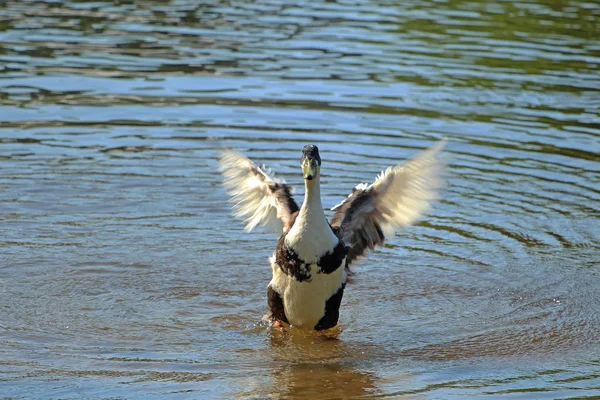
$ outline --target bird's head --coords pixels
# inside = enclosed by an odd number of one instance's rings
[[[314,145],[305,145],[302,151],[301,165],[303,173],[304,180],[311,180],[319,176],[320,173],[321,159],[319,155],[318,147]]]

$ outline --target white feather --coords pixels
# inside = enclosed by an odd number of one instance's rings
[[[443,183],[442,175],[444,168],[444,163],[437,156],[447,141],[443,140],[434,146],[424,151],[408,161],[403,165],[389,167],[378,176],[372,186],[374,194],[374,207],[383,214],[385,221],[382,227],[388,232],[402,228],[412,224],[430,208],[432,202],[438,198],[438,192]]]
[[[246,224],[245,229],[248,233],[258,225],[265,226],[270,230],[280,235],[283,230],[283,225],[278,216],[276,199],[270,194],[269,185],[277,183],[285,183],[284,179],[278,179],[274,177],[270,170],[260,168],[242,154],[231,150],[224,150],[220,158],[220,168],[225,178],[224,185],[231,196],[230,202],[232,202],[235,217],[243,219]]]
[[[374,182],[369,185],[363,183],[356,186],[348,197],[334,208],[336,212],[332,219],[332,226],[340,228],[341,236],[345,243],[351,246],[351,251],[349,255],[349,262],[362,255],[368,249],[372,249],[383,243],[385,238],[393,235],[396,230],[404,228],[413,223],[430,208],[431,203],[437,198],[437,193],[442,185],[442,177],[445,163],[437,156],[447,141],[445,139],[429,149],[422,152],[402,165],[391,166],[377,176]]]

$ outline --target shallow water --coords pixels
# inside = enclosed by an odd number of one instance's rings
[[[168,2],[8,1],[0,5],[0,396],[12,398],[403,398],[582,398],[600,394],[600,121],[599,116],[600,6],[595,2],[349,1],[201,3],[185,0]],[[333,207],[359,182],[372,180],[378,172],[444,137],[448,137],[449,181],[441,199],[427,217],[358,264],[344,298],[339,329],[327,336],[269,329],[264,322],[270,256],[277,238],[262,231],[245,234],[240,222],[233,220],[217,169],[216,154],[223,146],[233,147],[270,166],[297,187],[297,200],[303,199],[298,161],[303,144],[318,143],[323,159],[323,204]]]

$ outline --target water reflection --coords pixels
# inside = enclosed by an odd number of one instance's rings
[[[273,363],[271,368],[272,376],[272,382],[264,392],[277,398],[307,399],[324,398],[346,398],[376,395],[379,391],[376,385],[377,378],[374,373],[361,370],[357,362],[360,358],[369,359],[370,355],[366,354],[359,348],[352,348],[339,338],[341,330],[336,330],[320,334],[300,331],[296,329],[271,329],[269,336],[269,342]]]

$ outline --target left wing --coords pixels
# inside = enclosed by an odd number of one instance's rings
[[[410,225],[429,209],[431,202],[437,198],[437,191],[442,185],[442,174],[445,164],[437,157],[447,141],[443,140],[431,148],[424,151],[404,164],[390,167],[380,174],[372,184],[360,184],[355,187],[350,195],[340,204],[334,207],[335,213],[331,221],[331,227],[338,231],[338,236],[350,247],[347,259],[348,263],[363,255],[366,251],[384,243],[386,236],[393,235],[394,231]]]
[[[276,178],[268,169],[259,167],[242,154],[231,150],[224,150],[220,156],[220,168],[225,178],[224,185],[231,196],[231,200],[236,217],[244,219],[246,224],[245,229],[248,233],[258,225],[266,226],[275,233],[281,234],[291,228],[299,211],[299,207],[291,195],[291,187],[282,179]]]

